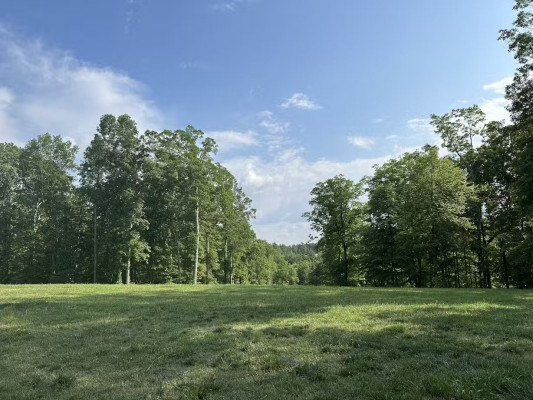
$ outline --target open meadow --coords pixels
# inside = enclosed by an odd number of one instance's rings
[[[374,289],[315,287],[195,286],[168,285],[152,286],[89,285],[23,285],[0,287],[0,398],[5,399],[293,399],[533,399],[533,292],[516,290]]]

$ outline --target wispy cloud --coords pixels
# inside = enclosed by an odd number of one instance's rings
[[[374,146],[375,142],[372,138],[357,136],[347,137],[348,142],[357,147],[365,149],[370,149]]]
[[[393,139],[395,146],[409,149],[413,147],[419,147],[425,144],[440,145],[441,139],[439,135],[435,134],[434,128],[431,124],[431,118],[414,118],[407,121],[406,126],[412,131],[411,135],[402,136],[401,141],[399,138]]]
[[[204,67],[206,66],[202,63],[197,61],[183,61],[179,63],[179,68],[183,70],[202,69],[206,68]]]
[[[259,136],[256,132],[252,131],[242,132],[231,130],[224,131],[210,131],[205,134],[214,139],[217,143],[219,150],[224,151],[228,151],[234,149],[239,149],[253,146],[257,146],[259,143]]]
[[[259,126],[263,127],[272,134],[281,134],[286,133],[289,128],[290,124],[289,122],[280,121],[275,117],[273,111],[266,110],[259,113],[258,116],[260,119]]]
[[[249,102],[250,101],[261,91],[262,87],[261,85],[257,85],[253,86],[249,89],[247,98]]]
[[[371,121],[371,122],[375,124],[379,124],[384,122],[386,120],[383,118],[376,118]]]
[[[127,35],[128,34],[131,26],[134,21],[136,16],[138,12],[138,9],[140,5],[134,0],[128,0],[126,6],[125,18],[124,25],[124,31]]]
[[[490,91],[496,94],[505,94],[505,88],[513,82],[513,77],[507,77],[505,78],[500,80],[483,86],[483,90]]]
[[[414,118],[407,121],[407,127],[417,133],[432,133],[435,131],[430,123],[432,121],[428,118]]]
[[[227,12],[233,12],[240,6],[245,4],[249,2],[249,0],[231,0],[229,1],[219,2],[212,4],[211,8],[215,11],[224,13]]]
[[[300,93],[294,93],[291,97],[281,104],[281,108],[293,108],[305,110],[318,110],[323,108],[311,100],[310,100],[306,94]]]
[[[9,140],[19,142],[19,141],[14,132],[12,124],[11,112],[10,108],[13,102],[14,96],[11,90],[6,87],[0,87],[0,141],[5,141]]]
[[[120,114],[129,113],[137,122],[140,129],[160,129],[162,120],[161,113],[147,97],[145,86],[123,73],[86,64],[62,51],[46,47],[42,42],[21,39],[2,27],[0,31],[0,57],[2,64],[0,71],[0,81],[5,83],[0,93],[0,141],[14,141],[20,143],[35,135],[48,132],[70,137],[83,149],[90,141],[101,116],[106,113]]]

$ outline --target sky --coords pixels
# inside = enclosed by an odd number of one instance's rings
[[[102,114],[130,114],[141,130],[181,129],[191,124],[216,140],[220,147],[216,158],[236,176],[258,212],[252,226],[261,240],[290,244],[308,241],[310,228],[300,214],[308,210],[309,193],[316,183],[340,174],[355,180],[372,173],[373,167],[425,144],[440,144],[428,122],[429,116],[478,103],[491,120],[506,120],[504,89],[517,66],[503,43],[497,40],[499,29],[510,27],[514,19],[513,0],[183,0],[64,0],[0,0],[0,142],[9,141],[21,145],[29,139],[47,132],[67,137],[83,149],[90,143]]]

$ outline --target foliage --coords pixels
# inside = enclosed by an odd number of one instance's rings
[[[10,144],[0,144],[0,220],[1,244],[0,283],[50,283],[55,282],[142,283],[233,282],[272,283],[275,270],[286,268],[286,263],[269,244],[256,240],[249,222],[255,212],[251,203],[228,170],[213,160],[212,156],[216,151],[216,143],[191,126],[184,130],[138,133],[135,122],[127,115],[120,116],[104,115],[79,168],[79,185],[75,181],[75,156],[77,149],[59,136],[43,135],[31,141],[23,148]],[[279,279],[280,283],[297,283],[291,272]],[[262,263],[258,248],[273,265]]]
[[[531,0],[516,0],[518,15],[513,28],[501,31],[501,39],[507,41],[519,64],[514,80],[505,90],[513,123],[487,121],[484,112],[477,106],[454,110],[441,116],[431,115],[431,122],[449,155],[439,158],[436,148],[429,146],[377,167],[373,175],[363,180],[368,195],[365,224],[353,220],[341,230],[336,229],[339,212],[343,208],[348,211],[346,194],[330,190],[327,198],[325,190],[334,180],[318,184],[311,194],[313,211],[305,215],[319,234],[319,244],[324,263],[316,269],[319,283],[333,283],[341,280],[345,283],[386,286],[497,287],[533,287],[533,155],[533,16]],[[350,243],[358,259],[357,267],[343,273],[330,268],[340,263],[339,250],[342,234],[351,231],[360,233],[361,240]],[[352,182],[342,181],[344,187],[356,185]]]
[[[312,190],[309,204],[313,207],[311,212],[307,212],[303,215],[310,223],[312,229],[320,235],[318,245],[322,252],[325,264],[329,265],[332,270],[331,272],[339,284],[348,285],[349,281],[350,270],[354,268],[354,259],[353,250],[360,236],[363,212],[363,204],[357,200],[363,194],[362,183],[357,184],[340,175],[319,183]]]
[[[316,184],[311,192],[310,211],[304,214],[315,234],[316,243],[287,246],[271,244],[256,238],[249,221],[256,215],[252,205],[233,175],[213,158],[218,150],[215,141],[190,125],[183,130],[147,131],[140,136],[135,123],[129,116],[104,115],[79,167],[75,165],[77,147],[59,136],[41,135],[21,147],[7,143],[0,144],[0,283],[94,282],[99,283],[200,283],[360,285],[435,287],[533,287],[533,1],[517,0],[514,7],[518,14],[512,28],[501,31],[500,39],[506,41],[518,64],[514,80],[506,89],[512,121],[487,121],[484,112],[477,105],[431,116],[431,122],[448,154],[440,158],[437,148],[429,145],[376,167],[372,175],[356,183],[340,175]]]

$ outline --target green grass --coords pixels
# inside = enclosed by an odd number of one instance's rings
[[[0,286],[0,399],[348,399],[533,399],[533,291],[474,290],[361,289],[312,287],[190,286],[150,286],[33,285],[29,286]]]

